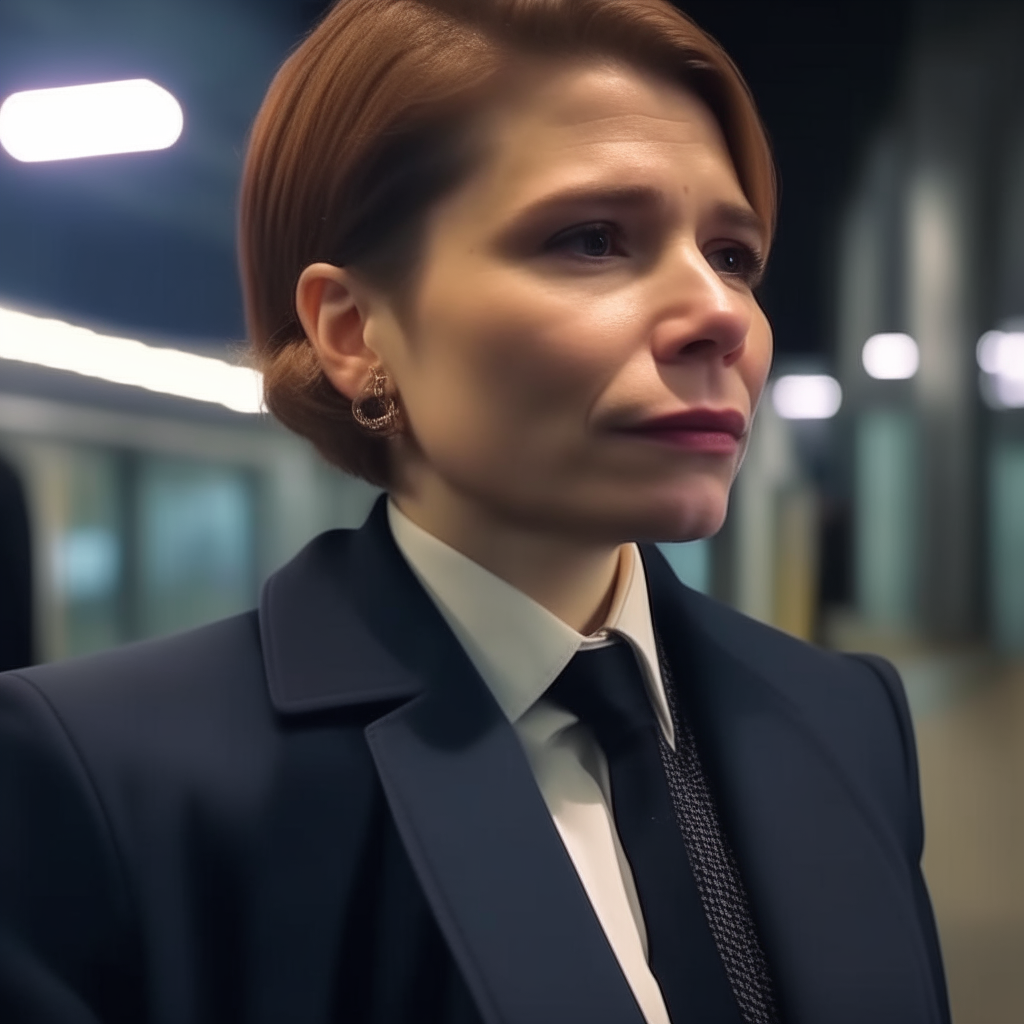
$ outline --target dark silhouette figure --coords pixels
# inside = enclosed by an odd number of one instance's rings
[[[30,538],[28,517],[23,486],[16,472],[4,461],[0,460],[0,672],[32,664],[32,603]]]

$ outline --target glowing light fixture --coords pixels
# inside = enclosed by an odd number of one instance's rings
[[[184,124],[182,109],[173,95],[148,79],[130,80],[17,92],[9,96],[0,107],[0,143],[11,156],[22,162],[50,161],[120,153],[159,150],[171,146],[180,136]]]
[[[258,413],[262,411],[262,379],[255,371],[214,358],[174,349],[150,346],[135,340],[107,336],[54,319],[47,319],[0,308],[0,358],[61,370],[183,398],[219,404],[239,413]]]
[[[979,340],[976,350],[977,362],[982,371],[982,394],[988,404],[997,409],[1024,407],[1024,332],[991,330],[985,333]]]
[[[880,333],[872,336],[865,342],[862,352],[862,363],[869,376],[876,379],[909,379],[915,375],[919,367],[920,359],[918,345],[912,337],[904,333]]]
[[[787,419],[829,419],[838,412],[842,401],[842,392],[838,381],[827,375],[798,374],[782,376],[776,381],[772,389],[773,406],[780,417]]]
[[[979,366],[987,373],[1024,381],[1024,332],[1006,332],[994,330],[985,333],[979,340],[976,351]]]

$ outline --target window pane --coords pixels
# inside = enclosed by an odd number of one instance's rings
[[[118,464],[109,453],[79,447],[62,452],[59,494],[51,495],[57,502],[55,530],[51,542],[52,583],[60,634],[58,656],[68,656],[86,654],[113,646],[122,640],[120,606],[123,562]]]
[[[139,629],[146,637],[188,628],[252,607],[255,598],[253,482],[243,470],[178,460],[150,459],[140,465],[138,499],[139,562],[138,571]]]

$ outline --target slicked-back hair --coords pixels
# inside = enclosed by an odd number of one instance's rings
[[[769,144],[749,90],[734,63],[717,43],[666,0],[339,0],[284,63],[269,88],[251,132],[241,191],[239,250],[251,352],[264,377],[265,405],[286,426],[309,439],[330,463],[386,488],[390,481],[388,441],[364,434],[352,417],[351,404],[327,379],[296,315],[296,283],[305,266],[322,261],[353,269],[400,302],[416,268],[424,222],[431,206],[471,174],[477,155],[469,141],[468,123],[489,101],[500,72],[535,57],[552,61],[613,60],[678,84],[703,99],[719,123],[743,191],[770,238],[776,217],[776,178]]]

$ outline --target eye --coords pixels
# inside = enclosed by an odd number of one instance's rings
[[[575,226],[557,234],[545,244],[545,249],[550,251],[563,250],[591,259],[623,254],[621,247],[617,247],[617,230],[613,225],[602,223],[595,223]]]
[[[748,246],[739,244],[725,246],[710,253],[707,257],[709,264],[719,272],[728,276],[739,278],[753,288],[760,282],[764,269],[764,260],[760,253]]]

